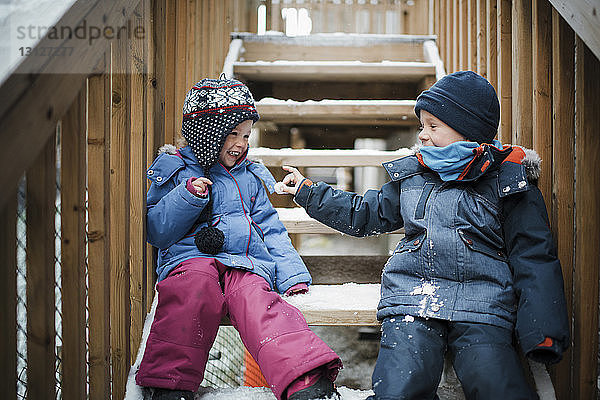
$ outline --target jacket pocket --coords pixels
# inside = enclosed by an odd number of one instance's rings
[[[415,235],[406,236],[402,239],[400,241],[394,250],[394,254],[397,254],[407,252],[413,252],[418,250],[422,245],[425,239],[426,235],[426,231],[424,231]]]
[[[506,253],[502,250],[489,245],[483,242],[476,237],[462,230],[458,230],[458,234],[467,247],[471,250],[484,254],[493,258],[500,261],[507,262],[507,257]]]

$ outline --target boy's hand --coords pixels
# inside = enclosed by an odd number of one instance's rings
[[[200,177],[192,181],[191,183],[194,188],[197,192],[197,194],[202,195],[206,194],[208,189],[208,185],[212,185],[213,183],[208,179],[204,177]]]
[[[291,172],[285,176],[282,181],[282,185],[279,185],[279,188],[282,193],[287,193],[292,195],[296,195],[298,189],[300,184],[305,178],[296,168],[289,166],[282,166],[283,170]]]

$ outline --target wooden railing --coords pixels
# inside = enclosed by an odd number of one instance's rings
[[[17,189],[20,179],[26,175],[27,387],[29,399],[53,398],[55,393],[55,242],[56,170],[60,166],[62,306],[62,398],[122,399],[128,370],[136,351],[153,291],[152,250],[145,244],[144,219],[146,181],[145,171],[160,144],[173,143],[180,129],[182,103],[186,90],[201,77],[217,77],[222,67],[232,31],[255,31],[257,23],[256,9],[261,1],[180,0],[98,1],[77,1],[56,25],[74,27],[83,21],[95,26],[122,26],[128,21],[145,29],[143,40],[131,42],[103,37],[90,45],[75,38],[65,39],[57,45],[75,49],[77,57],[67,60],[57,57],[42,60],[28,59],[0,87],[0,135],[3,145],[0,167],[0,263],[4,272],[0,291],[5,310],[0,316],[3,329],[0,353],[3,397],[16,399]],[[586,18],[580,13],[565,22],[557,1],[537,0],[433,0],[434,32],[438,34],[441,53],[448,72],[469,67],[487,76],[497,88],[502,100],[501,140],[535,147],[545,161],[540,181],[558,243],[573,325],[573,347],[554,372],[559,398],[594,398],[597,373],[598,323],[598,244],[600,240],[600,173],[596,166],[600,149],[598,101],[600,97],[596,34],[589,35],[590,25],[572,23]],[[358,31],[337,19],[330,30]],[[370,2],[352,2],[356,7],[368,10]],[[57,46],[46,37],[38,46]],[[376,2],[380,6],[409,2]],[[321,10],[335,3],[320,2]],[[401,33],[429,33],[405,30]]]
[[[562,362],[554,368],[554,379],[558,399],[596,399],[598,368],[598,288],[599,277],[598,244],[600,240],[600,173],[597,167],[600,156],[600,138],[597,133],[600,116],[599,8],[594,11],[590,1],[533,0],[435,0],[434,5],[435,32],[439,37],[440,54],[448,72],[465,69],[474,70],[488,78],[496,88],[501,101],[501,122],[499,137],[502,142],[518,144],[535,149],[543,160],[539,186],[544,195],[562,266],[569,311],[572,318],[572,343]]]

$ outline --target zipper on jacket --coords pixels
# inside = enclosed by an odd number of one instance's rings
[[[249,246],[251,241],[252,229],[252,223],[251,219],[247,216],[245,208],[243,201],[242,194],[236,179],[234,177],[227,168],[224,167],[223,164],[219,163],[225,170],[233,180],[237,187],[243,212],[245,217],[247,220],[249,224],[249,237],[247,245],[246,254],[246,256],[250,262],[252,266],[254,269],[254,265],[252,261],[248,255],[249,253]]]

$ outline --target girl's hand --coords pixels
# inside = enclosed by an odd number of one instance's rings
[[[213,183],[208,179],[204,177],[200,177],[191,182],[192,185],[199,195],[200,194],[204,194],[206,193],[208,189],[208,185],[212,185]]]
[[[282,181],[283,185],[280,185],[280,189],[282,192],[290,194],[295,196],[299,187],[301,183],[305,178],[296,168],[289,166],[282,166],[283,170],[291,172],[285,176]]]

